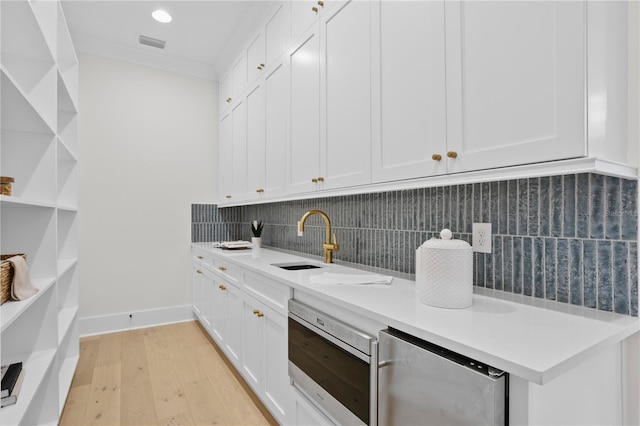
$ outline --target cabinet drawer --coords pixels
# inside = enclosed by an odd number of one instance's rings
[[[213,258],[213,270],[233,284],[241,284],[243,280],[242,278],[243,274],[240,268],[222,259]]]
[[[286,315],[287,309],[287,301],[289,298],[289,287],[270,279],[260,276],[246,273],[243,287],[245,291],[276,311]]]
[[[203,264],[211,269],[213,268],[214,262],[213,254],[210,251],[196,247],[192,247],[192,251],[193,259]]]

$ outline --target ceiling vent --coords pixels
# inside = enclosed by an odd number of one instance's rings
[[[161,49],[164,49],[165,47],[166,42],[165,41],[149,37],[143,35],[139,35],[139,43],[145,45]]]

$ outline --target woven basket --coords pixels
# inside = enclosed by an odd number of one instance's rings
[[[3,304],[7,301],[11,299],[11,285],[13,280],[14,270],[13,265],[6,260],[15,256],[22,256],[26,260],[26,254],[9,254],[7,255],[0,255],[1,266],[0,269],[0,288],[1,286],[0,304]]]

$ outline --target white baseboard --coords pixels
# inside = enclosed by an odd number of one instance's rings
[[[82,318],[79,319],[79,333],[81,337],[124,331],[154,326],[190,321],[196,319],[192,309],[192,305],[184,305],[173,307],[127,313],[123,313],[101,316]]]

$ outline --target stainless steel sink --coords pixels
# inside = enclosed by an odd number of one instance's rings
[[[271,265],[278,267],[282,269],[293,271],[301,270],[314,269],[321,268],[321,266],[315,264],[309,263],[279,263]]]

